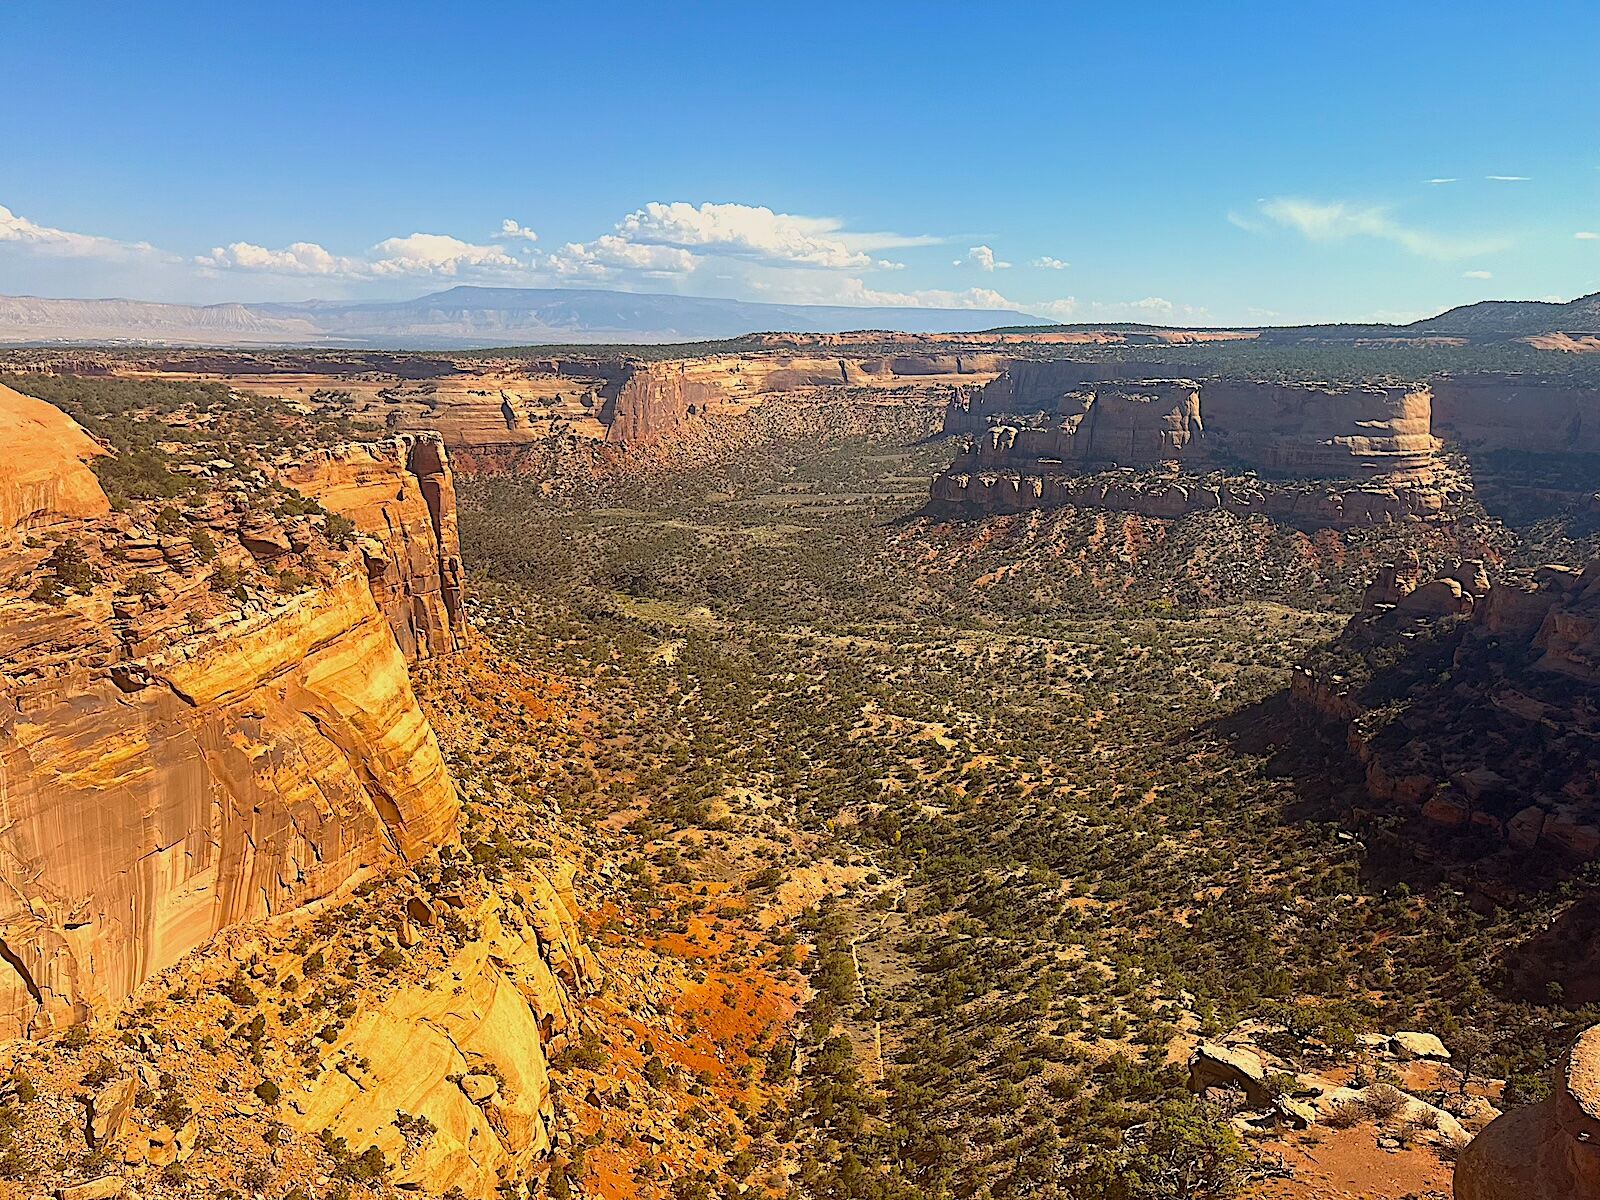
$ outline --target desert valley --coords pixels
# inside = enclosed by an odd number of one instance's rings
[[[52,338],[0,351],[0,879],[0,1195],[26,1198],[428,1196],[903,1200],[965,1197],[1555,1200],[1600,1192],[1600,353],[1600,297],[1559,304],[1479,304],[1408,325],[1232,328],[1016,325],[983,332],[765,333],[694,344],[336,348]]]

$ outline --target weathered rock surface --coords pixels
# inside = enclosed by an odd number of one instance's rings
[[[107,452],[81,426],[52,405],[0,385],[0,488],[0,542],[69,520],[104,515],[110,504],[88,463]]]
[[[332,893],[367,872],[391,868],[453,837],[458,805],[435,738],[415,700],[402,656],[362,574],[352,570],[332,586],[304,593],[269,611],[139,657],[116,658],[113,669],[84,668],[6,691],[0,711],[0,932],[7,968],[0,976],[0,1037],[50,1028],[112,1003],[229,924],[267,916]],[[79,626],[81,662],[98,643],[91,627]]]
[[[1600,735],[1600,562],[1579,570],[1554,564],[1520,577],[1490,581],[1482,561],[1448,564],[1439,577],[1419,585],[1415,565],[1385,570],[1367,591],[1365,606],[1330,649],[1294,676],[1290,694],[1307,710],[1346,729],[1343,737],[1365,774],[1367,793],[1384,807],[1411,813],[1436,831],[1572,860],[1600,857],[1600,779],[1594,770],[1593,746]]]
[[[1457,1163],[1453,1187],[1456,1200],[1572,1200],[1600,1196],[1600,1027],[1592,1027],[1581,1035],[1557,1072],[1556,1086],[1544,1102],[1510,1111],[1497,1119],[1466,1147]]]
[[[325,1129],[345,1139],[355,1153],[376,1145],[397,1168],[396,1185],[438,1195],[458,1186],[469,1196],[491,1198],[503,1179],[525,1179],[554,1143],[554,1114],[544,1046],[575,1023],[574,1001],[596,985],[596,966],[579,939],[574,915],[546,879],[536,876],[464,911],[479,932],[432,977],[402,988],[379,1003],[362,1006],[324,1055],[324,1071],[306,1090],[287,1095],[282,1118],[293,1127],[318,1135]],[[405,1153],[405,1137],[394,1121],[399,1112],[427,1118],[437,1129],[414,1153]]]
[[[462,573],[453,482],[443,441],[437,434],[412,434],[377,443],[354,443],[317,450],[277,465],[280,480],[353,522],[364,538],[361,545],[372,590],[408,660],[459,650],[467,632],[462,600]]]
[[[4,552],[6,618],[0,631],[0,1038],[50,1030],[120,1003],[134,988],[228,926],[286,911],[411,860],[455,837],[458,802],[436,739],[413,694],[404,653],[444,653],[460,631],[459,571],[448,465],[435,438],[406,439],[303,464],[296,477],[380,529],[383,571],[323,539],[317,518],[274,514],[244,487],[188,505],[189,528],[205,535],[214,566],[202,571],[195,542],[142,528],[135,515],[101,513],[105,498],[78,457],[91,451],[84,434],[48,405],[43,415],[21,405],[62,440],[55,470],[82,485],[29,493],[12,459],[0,463],[0,493],[30,496],[23,521],[50,520],[88,559],[90,580],[39,599],[32,583],[49,570],[45,550],[14,541]],[[226,568],[236,581],[219,587],[208,573]]]

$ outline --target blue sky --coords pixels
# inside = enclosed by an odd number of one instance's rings
[[[0,293],[197,301],[412,296],[456,284],[589,286],[792,301],[1008,306],[1065,320],[1137,319],[1190,323],[1409,318],[1485,297],[1562,298],[1600,289],[1600,236],[1600,191],[1600,24],[1594,4],[1214,4],[647,4],[75,3],[0,3],[8,75],[0,115]]]

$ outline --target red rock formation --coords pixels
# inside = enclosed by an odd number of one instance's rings
[[[1460,1154],[1454,1176],[1455,1200],[1581,1200],[1600,1196],[1600,1026],[1584,1031],[1559,1067],[1553,1091],[1543,1102],[1509,1111],[1488,1125]]]
[[[192,539],[146,531],[133,513],[94,517],[105,497],[59,491],[28,507],[27,522],[48,518],[79,547],[89,570],[69,588],[40,591],[35,581],[51,578],[46,549],[14,541],[0,550],[6,616],[0,635],[0,1038],[50,1029],[117,1004],[141,983],[230,925],[292,909],[410,860],[455,837],[458,804],[437,741],[413,694],[401,648],[417,609],[387,621],[360,553],[330,544],[312,517],[277,517],[244,482],[186,510],[214,559],[205,569]],[[448,470],[435,438],[348,449],[317,465],[334,502],[385,519],[381,557],[411,600],[432,597],[452,633],[444,587],[429,584],[456,555]],[[67,436],[40,445],[37,457],[0,459],[0,495],[24,495],[31,472],[82,472],[83,441]],[[7,408],[33,409],[0,395],[0,422]]]
[[[0,463],[0,542],[71,519],[101,515],[109,511],[109,502],[88,463],[107,452],[72,419],[47,403],[0,385],[0,446],[4,446],[4,461]]]
[[[453,483],[444,444],[438,434],[412,434],[377,443],[355,443],[315,450],[276,466],[281,481],[352,521],[365,537],[360,541],[373,593],[407,659],[416,660],[461,648],[468,630],[462,605],[462,574]]]
[[[1417,587],[1414,570],[1384,572],[1367,592],[1365,610],[1351,621],[1329,652],[1295,678],[1291,693],[1302,706],[1345,728],[1348,745],[1364,771],[1371,798],[1447,831],[1479,833],[1522,850],[1540,850],[1563,859],[1600,858],[1600,779],[1591,748],[1600,728],[1600,561],[1579,572],[1566,567],[1543,567],[1530,579],[1490,582],[1481,561],[1449,566],[1439,577]]]

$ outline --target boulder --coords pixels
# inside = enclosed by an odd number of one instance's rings
[[[1440,1039],[1432,1033],[1409,1031],[1399,1031],[1394,1034],[1391,1043],[1394,1053],[1399,1057],[1409,1059],[1429,1059],[1439,1061],[1449,1061],[1450,1054]]]
[[[1251,1050],[1212,1043],[1200,1043],[1189,1059],[1189,1090],[1199,1093],[1213,1087],[1239,1088],[1253,1104],[1264,1105],[1270,1102],[1265,1084],[1266,1070],[1262,1059]]]
[[[100,1089],[90,1101],[88,1135],[90,1146],[98,1148],[116,1140],[123,1128],[131,1111],[137,1091],[137,1083],[132,1077],[128,1077],[111,1082]]]
[[[1574,1200],[1600,1196],[1600,1025],[1582,1033],[1561,1065],[1553,1092],[1542,1102],[1509,1111],[1492,1122],[1459,1155],[1454,1176],[1455,1200]]]

